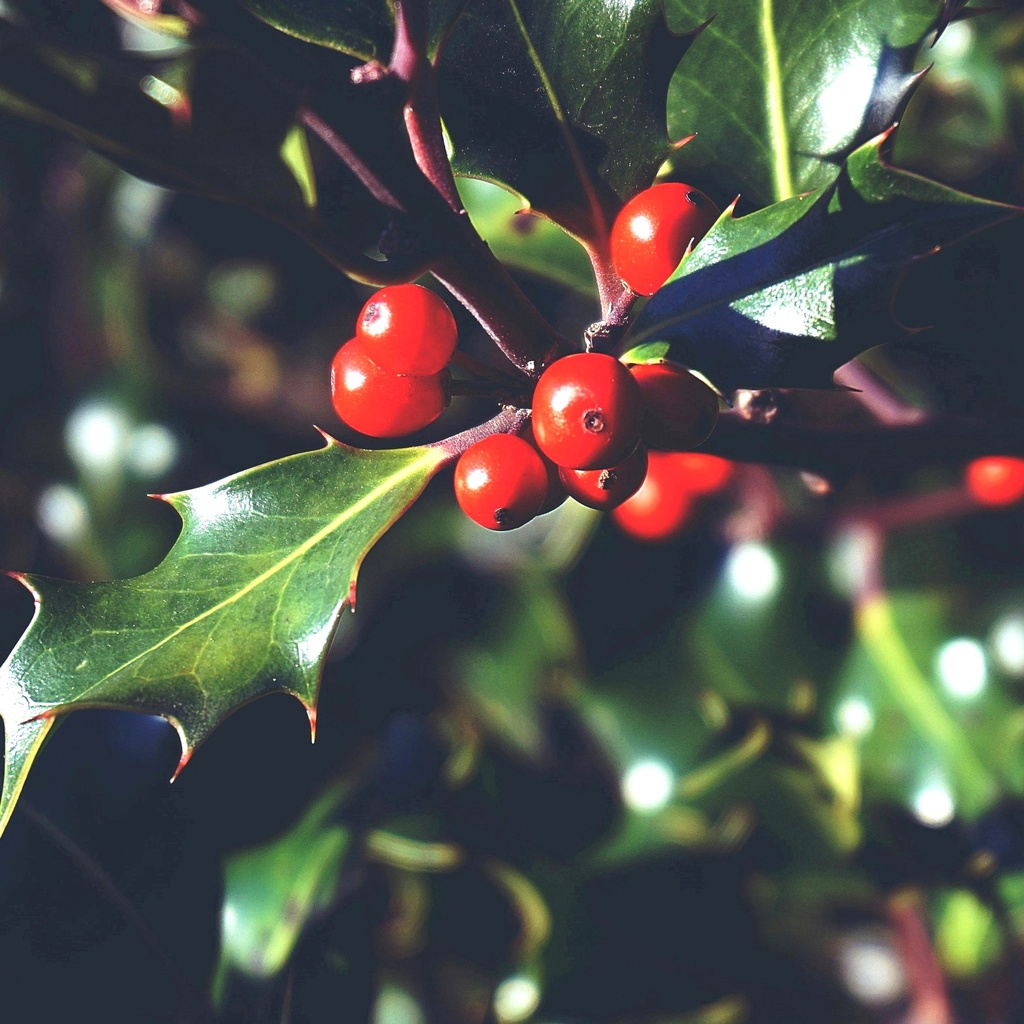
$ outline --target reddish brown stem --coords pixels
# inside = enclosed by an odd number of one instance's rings
[[[555,359],[572,351],[572,347],[540,314],[469,224],[468,217],[463,216],[461,234],[464,246],[458,259],[448,256],[442,257],[432,269],[433,275],[464,305],[470,310],[510,362],[526,376],[535,379]]]
[[[429,26],[426,0],[398,0],[395,9],[396,32],[389,69],[409,86],[408,98],[404,110],[405,122],[417,165],[453,210],[460,213],[462,205],[444,145],[437,96],[435,73],[427,52],[427,37]]]
[[[479,440],[496,433],[518,433],[530,416],[529,410],[508,406],[490,420],[445,439],[427,445],[445,452],[445,464],[455,460],[465,451]]]

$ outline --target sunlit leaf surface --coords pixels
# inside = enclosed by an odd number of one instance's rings
[[[0,672],[0,711],[5,727],[6,748],[2,819],[7,821],[36,753],[55,716],[78,707],[115,707],[161,715],[175,723],[182,741],[182,763],[223,718],[241,704],[272,690],[293,693],[308,709],[312,722],[323,659],[343,608],[354,601],[355,576],[366,551],[417,497],[444,459],[437,449],[358,450],[330,441],[324,449],[269,463],[207,486],[167,497],[184,519],[181,535],[160,565],[144,575],[128,580],[90,584],[22,576],[37,598],[36,617]]]

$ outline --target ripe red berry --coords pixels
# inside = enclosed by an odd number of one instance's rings
[[[437,419],[447,404],[447,370],[427,376],[400,375],[382,369],[367,354],[359,338],[354,338],[339,348],[331,364],[331,393],[333,406],[340,419],[353,429],[369,436],[384,438],[403,436],[421,429]]]
[[[1005,456],[989,456],[976,459],[968,464],[965,474],[966,486],[973,497],[982,504],[993,506],[1000,506],[1012,504],[1024,498],[1024,459]]]
[[[735,467],[734,463],[724,458],[700,452],[677,452],[673,463],[690,493],[696,496],[708,495],[722,489],[731,480]]]
[[[689,518],[694,504],[694,495],[687,485],[686,477],[678,462],[682,453],[651,451],[648,455],[648,468],[643,483],[635,493],[611,512],[613,520],[624,532],[635,539],[647,542],[658,542],[670,539],[681,533]]]
[[[610,510],[620,505],[636,492],[643,482],[648,468],[648,454],[644,444],[638,444],[636,448],[624,461],[615,466],[605,469],[583,470],[560,469],[560,475],[563,486],[570,496],[582,504],[598,510]]]
[[[611,232],[610,241],[612,262],[623,281],[635,292],[642,295],[651,295],[658,290],[675,270],[691,242],[695,245],[708,232],[719,216],[719,209],[702,191],[684,183],[662,183],[647,189],[626,203],[615,219]]]
[[[681,450],[696,447],[710,435],[716,423],[719,412],[718,397],[710,387],[682,366],[670,363],[631,365],[630,370],[640,387],[644,403],[642,434],[644,441],[649,447],[670,450]]]
[[[410,283],[386,286],[375,293],[364,306],[357,322],[356,334],[361,340],[368,355],[383,369],[399,374],[429,376],[444,369],[457,346],[456,323],[446,303],[432,291],[419,285]]]
[[[463,511],[478,524],[492,530],[508,530],[521,526],[538,514],[547,495],[548,475],[540,455],[531,445],[520,437],[508,434],[493,434],[475,443],[462,454],[455,468],[454,483],[456,498]]]
[[[533,447],[541,458],[548,476],[548,485],[546,495],[538,514],[539,515],[552,511],[564,503],[568,496],[567,492],[561,480],[559,467],[550,460],[537,445],[532,426],[532,419],[526,423],[519,436]]]
[[[533,401],[533,429],[538,446],[558,466],[573,469],[601,469],[616,465],[630,453],[638,443],[643,405],[639,387],[629,370],[612,356],[598,353],[575,353],[557,360],[546,369],[536,385]]]

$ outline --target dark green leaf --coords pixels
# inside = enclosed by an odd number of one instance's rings
[[[365,61],[372,59],[386,61],[391,46],[392,22],[388,5],[377,0],[240,0],[242,6],[261,20],[286,33],[315,44],[339,50]]]
[[[183,517],[182,533],[162,563],[144,575],[128,580],[92,584],[23,577],[37,599],[37,616],[0,672],[0,709],[6,736],[5,778],[0,823],[6,822],[37,750],[56,715],[77,707],[113,707],[152,713],[171,720],[181,734],[183,765],[194,748],[236,707],[266,692],[287,691],[302,701],[313,719],[322,663],[342,609],[354,600],[355,577],[366,551],[417,497],[445,457],[435,448],[415,448],[368,452],[330,441],[325,448],[263,465],[198,489],[166,497]]]
[[[302,40],[343,52],[364,61],[375,60],[386,63],[390,53],[394,31],[393,4],[379,0],[249,0],[239,0],[242,6],[265,23]],[[437,0],[430,4],[430,46],[432,53],[465,8],[467,0]]]
[[[691,40],[671,34],[665,23],[661,0],[642,0],[626,5],[569,3],[565,0],[480,0],[470,5],[454,29],[440,64],[441,111],[455,146],[455,167],[459,173],[498,181],[525,197],[532,206],[586,239],[601,239],[619,201],[648,186],[670,147],[665,122],[666,94],[671,74]]]
[[[542,572],[528,574],[501,605],[499,613],[479,645],[464,651],[457,660],[456,672],[466,696],[483,723],[505,744],[535,760],[542,758],[544,740],[540,712],[541,702],[564,689],[566,680],[578,678],[580,671],[574,624],[558,592]]]
[[[480,179],[460,178],[458,184],[460,196],[475,227],[499,260],[507,266],[538,275],[588,296],[595,295],[594,271],[584,249],[573,237],[546,219],[523,210],[523,203],[505,189]]]
[[[943,682],[936,667],[941,647],[957,633],[951,592],[899,592],[863,603],[857,614],[857,638],[833,691],[830,712],[838,730],[856,738],[862,750],[867,795],[874,799],[891,799],[904,803],[931,824],[940,824],[955,811],[970,820],[988,808],[1003,790],[1020,791],[1019,727],[1014,698],[995,679],[989,680],[983,699]]]
[[[288,832],[267,844],[232,855],[225,864],[225,888],[221,922],[221,943],[218,979],[221,985],[230,971],[260,978],[272,978],[284,968],[305,926],[334,903],[340,882],[342,861],[350,845],[350,831],[335,819],[346,794],[345,785],[337,784],[322,794]]]
[[[914,81],[910,73],[917,45],[939,13],[937,0],[911,0],[895,5],[886,0],[778,0],[722,5],[709,0],[666,0],[671,25],[686,32],[715,17],[695,43],[673,80],[669,98],[669,130],[677,137],[697,132],[697,139],[679,152],[674,162],[680,174],[724,203],[741,193],[746,204],[759,207],[830,183],[843,156],[897,120]]]
[[[865,349],[897,336],[901,332],[888,313],[896,280],[910,262],[971,233],[1020,214],[1020,209],[966,195],[890,166],[882,157],[883,135],[852,153],[835,185],[816,195],[797,197],[738,219],[728,210],[699,246],[683,261],[670,282],[652,298],[639,317],[630,340],[638,362],[665,355],[703,373],[718,389],[785,387],[831,387],[833,371]]]
[[[277,214],[306,210],[306,193],[280,152],[294,123],[296,101],[273,90],[242,57],[227,53],[195,54],[153,70],[141,62],[90,57],[40,42],[38,38],[0,21],[0,104],[13,112],[59,128],[138,175],[168,186],[256,206]]]

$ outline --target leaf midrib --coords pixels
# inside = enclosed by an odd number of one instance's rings
[[[774,24],[774,0],[760,0],[759,25],[765,52],[765,97],[769,135],[771,140],[773,183],[776,202],[790,198],[796,194],[792,178],[789,135],[785,109],[781,66]]]

